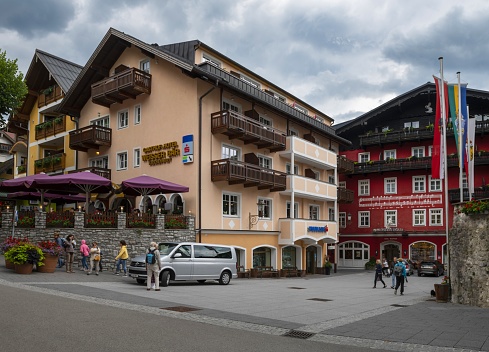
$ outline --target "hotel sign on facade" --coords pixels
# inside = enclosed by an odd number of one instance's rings
[[[148,162],[150,166],[170,163],[174,157],[180,156],[180,151],[178,143],[176,141],[153,146],[143,148],[143,152],[142,159],[143,162]]]

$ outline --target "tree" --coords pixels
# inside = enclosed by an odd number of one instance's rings
[[[5,123],[5,119],[13,113],[21,106],[24,98],[28,91],[27,85],[25,84],[23,74],[18,71],[17,59],[11,60],[6,57],[6,51],[0,50],[0,124],[2,127]]]

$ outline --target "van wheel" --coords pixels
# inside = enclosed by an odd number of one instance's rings
[[[228,271],[224,271],[221,275],[219,280],[219,284],[224,285],[228,285],[230,283],[231,279],[231,273]]]
[[[205,280],[197,280],[198,283],[201,284],[205,283],[207,281]]]
[[[170,279],[170,275],[168,271],[164,271],[161,276],[161,286],[166,287],[169,285]]]
[[[140,284],[144,284],[146,280],[144,279],[136,279],[137,283]]]

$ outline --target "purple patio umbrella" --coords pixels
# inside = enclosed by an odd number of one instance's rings
[[[40,194],[41,203],[43,204],[44,200],[43,201],[43,196],[47,189],[37,189],[31,187],[33,181],[37,180],[46,179],[50,179],[51,177],[44,173],[40,173],[38,174],[31,175],[24,177],[16,178],[4,181],[0,183],[0,191],[8,193],[15,192],[25,192],[38,191]]]
[[[124,194],[131,195],[135,196],[140,195],[144,198],[145,196],[158,194],[169,193],[182,193],[190,191],[188,187],[173,183],[145,175],[140,176],[123,181],[121,185],[121,190]]]
[[[44,192],[46,193],[36,192],[15,192],[7,194],[7,198],[19,200],[40,200],[42,196],[50,201],[55,203],[72,202],[81,202],[85,201],[85,196],[80,195],[60,194],[55,194]]]
[[[95,174],[88,171],[52,176],[45,179],[37,179],[31,182],[31,188],[65,192],[74,194],[79,193],[85,193],[86,207],[85,211],[88,212],[88,206],[91,193],[95,191],[99,193],[106,193],[112,191],[112,185],[111,181],[101,176]]]

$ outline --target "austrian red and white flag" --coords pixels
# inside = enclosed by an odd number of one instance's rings
[[[446,125],[447,120],[448,98],[448,86],[446,81],[442,82],[440,78],[433,76],[435,81],[436,89],[436,98],[437,96],[436,104],[433,145],[432,154],[432,177],[436,179],[444,179],[445,175],[444,173],[446,160],[443,140],[444,136],[444,125]]]

